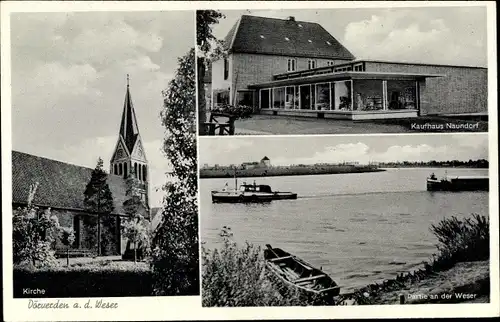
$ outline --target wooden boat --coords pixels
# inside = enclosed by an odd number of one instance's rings
[[[325,299],[333,301],[333,298],[339,294],[340,288],[333,279],[321,270],[316,268],[299,258],[279,248],[274,248],[270,245],[266,244],[267,249],[264,250],[264,258],[266,262],[266,266],[280,281],[309,295],[315,295]]]
[[[437,178],[434,173],[426,179],[427,187],[427,191],[489,191],[489,178],[486,176],[456,176],[454,177],[446,176],[440,179]]]
[[[212,203],[237,203],[260,202],[269,202],[274,200],[297,199],[297,194],[292,192],[287,192],[273,191],[269,185],[257,185],[254,180],[254,184],[249,184],[243,183],[237,190],[237,179],[235,174],[235,188],[232,190],[227,188],[227,183],[225,189],[211,191]]]

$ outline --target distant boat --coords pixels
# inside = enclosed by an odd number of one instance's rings
[[[297,194],[292,192],[287,192],[273,191],[269,185],[259,185],[255,184],[241,184],[238,190],[216,190],[211,192],[213,203],[237,203],[260,202],[269,202],[273,200],[297,199]]]
[[[442,179],[438,179],[434,173],[426,179],[427,187],[427,191],[489,191],[489,176],[453,176],[453,177],[445,175]]]
[[[292,192],[287,192],[273,191],[269,185],[257,185],[254,180],[254,184],[248,184],[244,183],[238,187],[237,179],[235,170],[235,185],[233,190],[229,189],[227,184],[222,190],[217,190],[211,191],[212,203],[238,203],[261,202],[269,202],[273,200],[297,199],[297,194]]]
[[[274,248],[270,245],[266,244],[267,249],[264,250],[264,257],[267,269],[283,283],[309,295],[314,295],[319,296],[328,301],[333,301],[335,296],[339,295],[340,288],[333,279],[321,270],[316,268],[299,258],[279,248]]]

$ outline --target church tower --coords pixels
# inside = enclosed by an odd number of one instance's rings
[[[129,76],[127,73],[127,85],[125,98],[118,139],[113,155],[110,162],[110,173],[120,176],[126,179],[130,176],[135,176],[138,182],[140,196],[146,206],[149,205],[148,198],[148,181],[149,173],[148,162],[144,150],[138,127],[134,108],[131,97],[129,85]]]

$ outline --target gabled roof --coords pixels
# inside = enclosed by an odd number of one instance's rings
[[[84,193],[86,186],[90,179],[93,169],[89,168],[62,162],[17,151],[12,151],[12,203],[19,204],[26,204],[31,183],[32,184],[38,181],[39,185],[33,201],[34,205],[73,210],[79,210],[84,211]],[[123,203],[126,199],[126,187],[125,180],[119,176],[112,175],[108,174],[107,182],[111,190],[114,201],[114,214],[124,214],[123,207]]]
[[[266,156],[265,156],[260,160],[262,161],[266,161],[271,160]]]
[[[235,53],[252,53],[278,55],[304,57],[334,59],[344,59],[351,60],[355,58],[351,52],[350,52],[327,31],[320,25],[316,23],[297,21],[290,19],[287,20],[246,15],[242,15],[239,21],[234,25],[225,38],[226,49]]]
[[[135,112],[133,105],[129,88],[129,86],[127,83],[127,88],[125,98],[120,128],[120,134],[124,140],[129,153],[131,153],[136,141],[137,137],[139,133]]]

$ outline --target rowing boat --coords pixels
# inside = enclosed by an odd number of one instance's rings
[[[270,245],[266,244],[267,249],[264,250],[264,257],[267,269],[283,283],[310,295],[315,295],[330,300],[339,294],[340,288],[331,277],[321,270],[316,268],[299,258],[279,248],[274,248]]]

